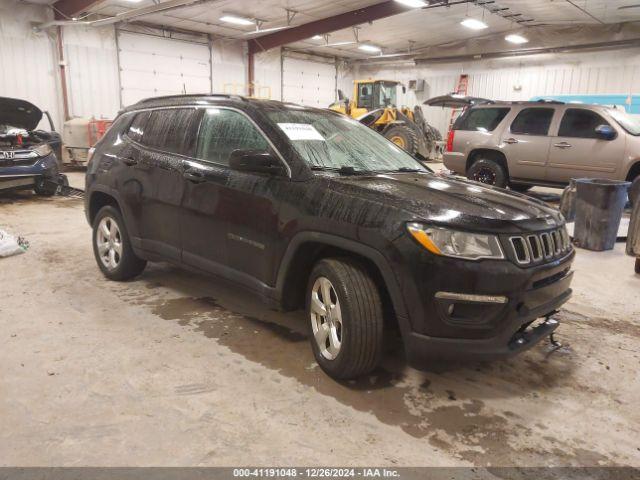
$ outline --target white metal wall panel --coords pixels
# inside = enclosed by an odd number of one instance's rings
[[[572,94],[640,94],[640,50],[616,51],[608,52],[604,55],[582,54],[564,54],[549,58],[525,61],[521,63],[512,62],[504,64],[488,61],[462,65],[449,65],[429,67],[411,67],[403,66],[371,67],[361,66],[355,75],[364,78],[387,78],[400,81],[406,84],[412,79],[424,79],[426,83],[425,91],[420,93],[409,91],[404,95],[399,92],[398,103],[412,107],[431,97],[451,93],[456,87],[460,73],[465,71],[469,76],[469,95],[501,100],[528,100],[537,96]],[[447,130],[452,110],[430,107],[423,107],[426,119],[444,134]]]
[[[150,35],[118,31],[121,97],[124,107],[142,99],[155,96],[188,93],[209,93],[211,89],[211,67],[209,46],[197,43],[166,38]]]
[[[218,93],[230,93],[244,95],[247,93],[246,83],[247,79],[246,65],[244,47],[245,42],[235,40],[219,39],[212,42],[213,84],[213,92]]]
[[[314,107],[325,108],[336,100],[336,65],[332,63],[327,63],[285,56],[283,60],[282,79],[282,97],[283,101],[291,102]]]
[[[45,21],[50,19],[49,9],[45,7],[8,2],[0,4],[0,75],[0,96],[15,97],[27,100],[50,113],[57,129],[61,129],[62,116],[58,90],[58,69],[56,59],[56,37],[34,32],[30,22],[37,21]],[[50,129],[46,118],[39,126],[44,129]]]
[[[63,32],[65,55],[67,66],[67,77],[70,113],[72,117],[114,118],[120,108],[117,57],[114,27],[74,27],[64,27]]]

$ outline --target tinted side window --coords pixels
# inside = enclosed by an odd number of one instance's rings
[[[196,157],[205,160],[228,166],[231,153],[235,150],[269,150],[269,145],[267,141],[251,122],[243,114],[231,110],[210,108],[205,111],[200,128],[196,153]]]
[[[548,108],[528,108],[522,110],[515,118],[511,126],[511,132],[516,134],[539,135],[544,136],[548,134],[549,129],[555,110]]]
[[[493,131],[501,122],[510,110],[510,108],[481,108],[473,109],[473,108],[469,110],[458,119],[454,127],[456,130],[479,131]]]
[[[127,134],[132,140],[139,142],[141,141],[147,121],[149,117],[149,111],[141,112],[136,114],[128,129]]]
[[[595,112],[584,109],[573,108],[567,109],[559,127],[558,136],[584,138],[599,138],[595,131],[596,127],[600,125],[611,125],[604,118]]]
[[[176,109],[153,110],[146,124],[142,141],[146,145],[163,151],[185,155],[193,155],[195,139],[195,131],[197,116],[197,109],[178,108]]]

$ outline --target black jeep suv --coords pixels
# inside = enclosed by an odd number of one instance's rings
[[[219,276],[252,291],[274,306],[286,309],[305,307],[311,343],[318,364],[333,378],[351,378],[373,370],[379,360],[386,334],[398,326],[410,364],[419,365],[430,357],[498,358],[521,352],[552,332],[559,324],[550,316],[569,298],[573,252],[560,213],[525,196],[467,181],[436,176],[397,146],[356,121],[333,112],[284,103],[221,95],[185,96],[147,99],[122,111],[93,154],[86,176],[86,216],[93,229],[93,248],[99,269],[111,280],[127,280],[141,273],[147,261],[162,260]]]

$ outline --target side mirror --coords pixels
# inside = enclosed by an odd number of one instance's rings
[[[273,175],[277,175],[283,173],[283,166],[279,159],[267,151],[257,150],[234,150],[231,154],[229,161],[230,168],[234,170],[255,173],[261,173]]]
[[[609,125],[602,124],[595,128],[595,132],[598,137],[605,140],[613,140],[616,136],[616,132],[614,128]]]

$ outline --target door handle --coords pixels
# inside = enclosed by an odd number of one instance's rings
[[[504,140],[504,143],[509,144],[516,144],[520,142],[517,139],[513,138],[509,138]]]
[[[200,173],[196,172],[192,170],[188,170],[183,173],[183,177],[189,181],[193,183],[201,183],[206,181],[206,179],[204,175]]]
[[[123,158],[122,161],[125,165],[130,166],[136,165],[138,162],[136,159],[129,157],[125,158]]]
[[[563,149],[570,148],[572,147],[572,145],[566,142],[562,142],[554,144],[554,148],[555,147]]]

